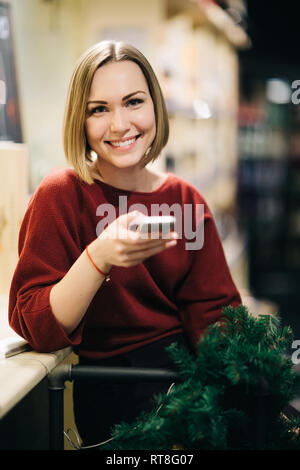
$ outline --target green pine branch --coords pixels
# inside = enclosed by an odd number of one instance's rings
[[[284,354],[294,338],[290,327],[282,327],[279,315],[262,315],[255,317],[250,314],[244,305],[234,308],[229,306],[223,309],[223,321],[209,326],[197,345],[197,355],[193,355],[184,347],[174,343],[166,349],[177,367],[180,380],[171,390],[169,394],[161,394],[156,397],[156,406],[151,413],[142,413],[134,423],[121,423],[114,428],[112,441],[99,449],[123,450],[128,449],[165,450],[174,449],[254,449],[256,445],[256,421],[258,410],[258,393],[263,390],[263,409],[267,416],[266,431],[266,441],[262,448],[271,449],[300,449],[300,419],[287,419],[284,414],[284,409],[300,390],[300,379],[293,373],[291,360]]]

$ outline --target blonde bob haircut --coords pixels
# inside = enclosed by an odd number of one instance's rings
[[[108,40],[96,44],[87,50],[80,58],[76,65],[70,81],[65,110],[63,129],[63,143],[66,159],[72,166],[82,180],[88,184],[92,184],[93,180],[90,173],[90,165],[92,161],[91,150],[87,141],[85,129],[86,114],[87,103],[93,78],[95,73],[98,68],[110,62],[124,61],[129,60],[134,62],[139,66],[143,73],[147,82],[150,94],[153,100],[156,123],[156,134],[151,146],[141,160],[141,166],[146,166],[149,162],[153,161],[157,158],[168,141],[169,133],[169,125],[168,116],[165,103],[159,83],[155,74],[151,66],[148,61],[141,52],[131,45],[126,43]]]

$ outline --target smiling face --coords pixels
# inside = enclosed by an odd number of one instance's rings
[[[141,160],[151,145],[155,136],[156,130],[154,107],[146,80],[140,68],[135,62],[127,60],[116,62],[110,62],[100,67],[95,73],[93,79],[87,104],[86,122],[85,127],[87,140],[91,149],[97,153],[100,170],[106,166],[118,168],[131,168],[139,164]]]

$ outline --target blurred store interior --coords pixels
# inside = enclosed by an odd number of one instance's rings
[[[18,230],[29,197],[43,178],[52,171],[66,165],[62,147],[61,128],[68,81],[77,58],[90,45],[107,37],[133,42],[148,57],[159,77],[166,99],[170,118],[171,132],[169,142],[157,164],[160,169],[177,173],[197,186],[205,197],[214,214],[232,274],[253,314],[279,312],[284,322],[292,326],[296,337],[300,337],[300,321],[298,317],[300,290],[300,70],[296,23],[300,9],[296,2],[272,2],[272,6],[257,0],[149,0],[0,0],[0,250],[0,295],[6,300],[17,255]]]

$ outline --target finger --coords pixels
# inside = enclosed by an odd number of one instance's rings
[[[165,249],[170,248],[176,245],[177,244],[177,240],[172,240],[160,244],[158,246],[142,250],[131,252],[127,258],[128,263],[129,262],[141,262],[146,259],[165,250]]]
[[[122,215],[118,218],[118,219],[122,225],[126,226],[127,228],[132,224],[133,226],[136,222],[137,225],[141,219],[142,218],[146,216],[143,213],[136,210],[135,210]]]
[[[139,246],[141,248],[146,247],[144,248],[151,247],[151,244],[155,245],[161,242],[164,243],[171,240],[178,239],[178,234],[175,232],[171,232],[168,234],[164,234],[164,236],[162,236],[158,233],[153,236],[145,236],[145,234],[142,234],[138,232],[134,232],[130,233],[128,238],[129,242],[129,245],[135,246]]]
[[[178,236],[175,232],[169,239],[150,239],[152,238],[146,239],[146,240],[142,238],[133,239],[126,244],[126,251],[129,253],[138,253],[143,251],[147,251],[153,249],[160,248],[164,249],[164,248],[168,242],[173,240],[177,240]]]
[[[171,248],[171,246],[175,246],[176,242],[177,241],[173,242],[174,241],[170,242],[169,243],[169,244],[163,248],[156,249],[154,250],[150,250],[146,252],[142,253],[142,255],[135,257],[131,258],[128,265],[131,266],[137,265],[138,264],[153,256],[157,255],[166,249]]]
[[[130,230],[130,226],[137,226],[140,222],[141,218],[145,215],[138,211],[133,211],[122,215],[117,218],[115,222],[115,238],[119,238],[124,240],[128,239],[129,240],[134,240],[138,237],[138,233],[131,229]]]

